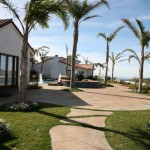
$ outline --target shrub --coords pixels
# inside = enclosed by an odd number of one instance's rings
[[[129,84],[129,89],[136,90],[138,90],[138,85],[136,84]]]
[[[4,120],[0,119],[0,141],[6,139],[10,134],[10,128],[9,124],[7,124]]]
[[[77,75],[77,79],[80,81],[82,81],[84,79],[84,75],[80,74],[81,75]]]
[[[26,103],[20,103],[6,104],[4,108],[6,111],[21,112],[25,112],[37,110],[39,108],[39,104],[37,103],[32,103],[34,102],[30,103],[32,102],[28,103],[30,102]]]
[[[39,84],[34,84],[32,85],[28,85],[28,87],[26,88],[31,89],[42,89],[42,86],[37,85]]]
[[[12,95],[9,91],[5,90],[0,90],[0,97],[11,97]]]

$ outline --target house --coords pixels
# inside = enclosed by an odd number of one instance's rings
[[[60,74],[62,75],[66,75],[67,60],[63,57],[58,57],[60,56],[56,55],[53,57],[48,57],[46,58],[44,63],[43,64],[43,70],[42,74],[48,78],[58,79],[58,78]],[[76,60],[76,65],[75,67],[76,71],[76,75],[79,74],[83,74],[85,78],[88,78],[89,76],[93,76],[93,73],[94,69],[93,65],[89,64],[80,64],[80,61]],[[37,63],[39,64],[35,64],[33,68],[36,72],[40,73],[41,69],[41,63]],[[70,75],[71,75],[71,64],[69,63],[68,65],[67,74]]]
[[[5,86],[18,86],[19,80],[19,71],[21,56],[22,43],[23,39],[23,35],[22,34],[14,23],[12,19],[1,19],[0,22],[0,87]],[[30,45],[29,44],[28,59],[28,79],[29,81],[30,67],[30,56],[34,55],[34,51]]]

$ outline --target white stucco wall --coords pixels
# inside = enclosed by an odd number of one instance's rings
[[[59,63],[59,58],[60,57],[57,56],[53,57],[54,58],[48,60],[44,62],[43,67],[43,75],[45,75],[49,78],[59,79],[58,78],[60,74],[62,75],[65,75],[66,73],[66,65],[61,63]],[[39,74],[41,70],[41,62],[40,64],[34,65],[33,70],[37,71]],[[68,69],[70,69],[69,66]]]
[[[62,75],[66,75],[66,64],[59,62],[59,58],[60,57],[56,56],[44,62],[43,67],[43,75],[45,75],[49,78],[51,78],[58,79],[58,78],[60,74]],[[93,71],[91,70],[80,69],[76,68],[76,71],[83,71],[86,73],[84,74],[85,78],[86,78],[93,75]],[[39,74],[41,70],[41,64],[38,64],[34,66],[33,69],[34,70],[38,72]],[[71,66],[68,65],[68,70],[71,70]]]
[[[7,25],[2,28],[0,28],[0,53],[9,54],[9,55],[18,56],[19,58],[19,71],[20,69],[20,64],[21,56],[22,42],[22,38],[21,36],[12,24],[9,24]],[[28,65],[28,78],[29,80],[30,70],[30,61],[27,61],[29,62]],[[30,52],[29,51],[28,56],[30,56]],[[28,59],[30,60],[30,58]],[[18,77],[19,78],[19,74]],[[19,81],[19,79],[17,80]],[[31,49],[30,50],[31,52]]]

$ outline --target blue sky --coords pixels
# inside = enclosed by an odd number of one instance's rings
[[[101,37],[97,38],[97,34],[100,32],[104,32],[107,36],[114,31],[118,27],[124,25],[120,18],[126,18],[130,19],[135,24],[135,17],[142,21],[146,29],[150,30],[150,0],[108,0],[110,5],[111,9],[109,9],[103,6],[99,8],[90,14],[97,14],[101,16],[101,17],[89,20],[81,24],[80,27],[78,49],[77,53],[86,58],[87,57],[94,63],[100,62],[105,63],[106,43]],[[72,20],[70,20],[70,24],[69,28],[65,31],[61,20],[53,16],[49,23],[50,28],[43,30],[38,27],[31,34],[29,40],[32,47],[36,48],[44,45],[50,47],[50,51],[49,55],[52,56],[57,55],[66,57],[65,47],[67,43],[69,49],[69,53],[71,54],[73,42],[73,27]],[[128,28],[124,28],[123,30],[119,32],[117,37],[112,41],[110,48],[110,54],[114,52],[115,54],[127,48],[134,49],[139,55],[141,49],[138,41],[133,34]],[[127,61],[117,64],[115,70],[115,77],[129,78],[138,77],[138,71],[139,69],[137,61],[132,60],[130,64]],[[144,73],[144,77],[150,77],[150,63],[145,62]],[[0,10],[1,14],[0,13],[0,18],[12,18],[12,15],[8,14],[7,10],[3,11],[1,6]],[[10,0],[19,8],[23,8],[23,2],[26,2],[26,0],[22,0],[21,2],[17,0]],[[111,75],[111,61],[109,64],[109,75]],[[21,16],[23,16],[22,9],[18,9]],[[83,62],[82,56],[78,58]],[[15,19],[15,23],[19,26],[18,22]],[[90,2],[94,2],[96,0],[89,0]],[[150,52],[150,48],[145,50]],[[99,73],[96,69],[95,74]],[[125,58],[129,55],[125,54]],[[104,74],[104,71],[101,73]]]

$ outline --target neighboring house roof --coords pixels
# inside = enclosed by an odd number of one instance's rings
[[[19,33],[22,38],[23,38],[23,35],[15,24],[12,19],[0,19],[0,28],[2,28],[8,25],[8,24],[12,24],[15,28],[18,33]],[[29,43],[28,44],[30,48],[33,52],[35,55],[35,52]]]
[[[76,64],[75,67],[80,69],[93,70],[94,70],[94,68],[92,64]],[[61,63],[66,64],[67,64],[66,58],[65,60],[58,61]],[[68,65],[71,66],[70,62]]]
[[[76,64],[76,68],[85,69],[90,70],[94,70],[94,68],[92,64]]]
[[[75,67],[79,69],[92,70],[94,70],[94,68],[92,64],[76,64]],[[59,62],[65,64],[67,64],[67,62],[66,58],[62,57],[55,56],[53,57],[47,56],[44,61],[45,61],[45,62],[50,60],[56,57],[60,58],[59,59]],[[41,62],[38,63],[34,65],[42,64],[41,63]],[[68,65],[71,66],[70,62]]]

